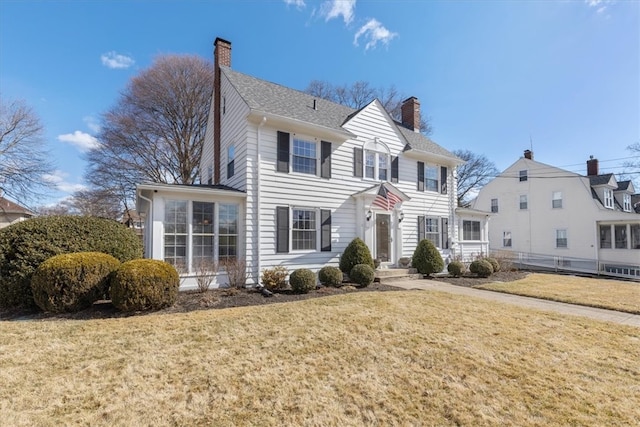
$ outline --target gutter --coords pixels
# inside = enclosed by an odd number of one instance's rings
[[[267,117],[263,116],[257,128],[257,168],[256,181],[257,179],[256,187],[257,191],[256,210],[256,227],[257,237],[256,241],[257,247],[257,259],[256,264],[257,270],[256,281],[256,285],[259,285],[259,280],[261,268],[261,261],[260,257],[261,247],[261,223],[260,219],[261,201],[261,152],[260,148],[261,134],[261,129],[267,121]]]

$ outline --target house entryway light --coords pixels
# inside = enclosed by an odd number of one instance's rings
[[[397,222],[401,223],[402,222],[404,218],[404,214],[403,211],[400,211],[399,214],[399,221]]]
[[[370,220],[372,216],[372,211],[370,210],[369,209],[366,215],[366,220],[369,221],[370,221]]]

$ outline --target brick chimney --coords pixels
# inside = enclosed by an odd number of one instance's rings
[[[221,75],[220,66],[231,67],[231,42],[225,40],[221,38],[217,37],[214,43],[214,112],[215,110],[214,122],[214,184],[220,184],[220,174],[221,166],[220,164],[221,152]]]
[[[416,97],[411,97],[405,100],[404,100],[401,106],[401,118],[403,126],[414,130],[414,132],[420,132],[420,103]]]
[[[524,156],[526,159],[533,160],[533,153],[532,151],[527,149],[528,150],[524,150]]]
[[[598,160],[596,159],[592,156],[590,156],[590,159],[586,161],[587,165],[587,176],[595,176],[599,175],[599,167]]]

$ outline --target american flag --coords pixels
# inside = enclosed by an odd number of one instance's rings
[[[373,205],[381,208],[388,211],[392,210],[397,203],[403,200],[388,190],[384,185],[380,185],[378,193],[372,204]]]

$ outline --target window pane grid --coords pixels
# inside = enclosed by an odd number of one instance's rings
[[[425,221],[425,238],[433,243],[435,247],[440,247],[439,234],[439,218],[431,218],[427,217]]]
[[[312,210],[293,209],[292,239],[292,250],[315,250],[316,248],[317,229],[316,218],[316,212]]]
[[[165,230],[164,247],[165,257],[165,261],[177,267],[182,267],[186,265],[187,257],[187,201],[174,201],[170,200],[165,203],[165,218],[164,222]]]
[[[463,223],[463,240],[481,240],[480,233],[480,221],[468,221],[464,220]]]
[[[293,143],[292,166],[294,172],[311,174],[315,175],[317,162],[316,159],[316,143],[297,139],[294,139]]]
[[[438,192],[438,168],[431,166],[425,166],[425,187],[427,191],[431,191]]]
[[[567,234],[566,230],[556,230],[556,247],[559,248],[567,248],[568,239],[567,238]]]
[[[237,247],[238,221],[239,211],[237,205],[225,204],[220,204],[218,216],[219,226],[218,230],[219,234],[219,244],[218,249],[219,255],[219,259],[227,259],[237,257]]]
[[[512,240],[511,233],[510,231],[506,231],[504,232],[503,233],[503,246],[506,247],[511,247],[512,245]]]

